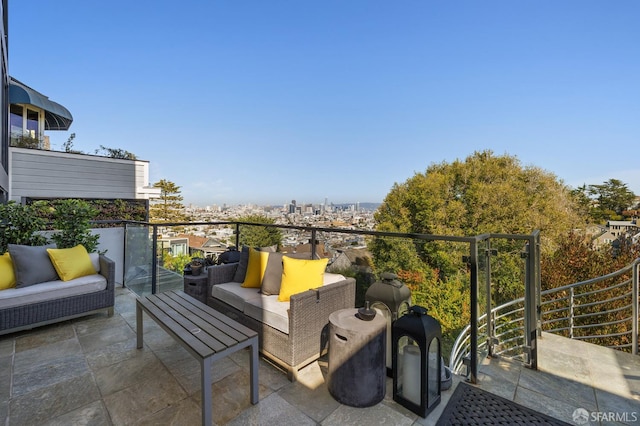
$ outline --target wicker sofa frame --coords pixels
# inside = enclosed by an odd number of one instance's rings
[[[355,278],[349,278],[315,289],[292,295],[290,300],[289,317],[289,334],[284,333],[247,315],[224,302],[212,296],[212,286],[223,283],[232,282],[238,263],[208,267],[207,304],[215,309],[257,332],[259,336],[259,346],[261,354],[270,361],[286,371],[289,380],[295,381],[299,370],[317,359],[325,352],[328,332],[328,319],[330,314],[336,310],[355,307]]]
[[[107,287],[101,291],[24,305],[0,309],[0,335],[16,332],[96,313],[106,309],[108,316],[112,316],[114,311],[115,293],[115,262],[103,255],[99,255],[100,269],[99,273],[107,279]]]

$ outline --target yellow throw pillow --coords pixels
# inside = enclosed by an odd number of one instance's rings
[[[329,259],[310,260],[302,259],[294,259],[283,255],[283,271],[280,292],[278,298],[279,301],[289,301],[292,295],[311,289],[321,287],[323,284],[324,273]]]
[[[15,275],[12,261],[9,253],[8,252],[0,256],[0,290],[2,290],[15,287],[16,283]]]
[[[267,265],[269,253],[268,252],[258,251],[250,247],[249,252],[249,257],[246,275],[244,281],[241,286],[247,288],[260,288],[265,272]]]
[[[72,248],[60,249],[47,248],[47,252],[55,269],[62,281],[67,281],[87,275],[97,274],[94,268],[90,257],[84,246],[78,245]]]

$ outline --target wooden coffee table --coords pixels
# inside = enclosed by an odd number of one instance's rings
[[[137,348],[143,348],[143,310],[200,362],[201,370],[202,405],[202,424],[207,426],[212,424],[212,411],[211,366],[214,361],[246,347],[251,347],[250,375],[251,379],[251,404],[258,403],[258,336],[256,332],[187,295],[182,291],[171,291],[138,298],[136,304]]]

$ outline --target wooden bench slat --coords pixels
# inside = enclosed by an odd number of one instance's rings
[[[219,321],[227,325],[240,332],[248,337],[253,337],[257,335],[256,331],[249,328],[209,306],[201,303],[196,304],[198,301],[189,296],[181,290],[168,292],[178,295],[181,299],[190,304],[195,308],[215,318]]]
[[[181,340],[185,344],[192,348],[200,357],[204,358],[210,356],[214,353],[213,349],[203,343],[191,333],[186,333],[183,327],[166,314],[154,304],[147,300],[145,301],[139,299],[137,302],[142,306],[145,311],[156,318],[157,318],[156,323],[163,324],[171,330],[175,335],[175,337]]]
[[[215,337],[209,334],[180,312],[176,310],[172,303],[175,304],[171,299],[164,297],[157,297],[160,295],[155,295],[156,297],[148,296],[155,303],[170,317],[182,327],[182,331],[192,335],[214,351],[212,352],[221,352],[229,347]],[[193,331],[197,329],[197,333]],[[235,345],[238,342],[234,342]]]
[[[182,295],[168,291],[167,296],[183,307],[184,310],[191,313],[191,314],[198,319],[193,318],[194,322],[210,327],[212,333],[222,333],[227,336],[235,342],[241,342],[258,334],[254,331],[249,329],[250,333],[245,333],[237,328],[229,325],[225,322],[221,321],[220,316],[223,314],[217,313],[215,316],[193,304],[185,297],[181,297]],[[217,331],[213,331],[213,329],[217,329]],[[233,344],[230,340],[229,344]]]
[[[172,301],[175,305],[175,310],[179,312],[196,325],[207,333],[213,336],[227,347],[233,346],[247,339],[246,336],[233,330],[226,330],[218,328],[217,324],[213,324],[204,319],[195,312],[191,311],[180,304],[176,301]]]

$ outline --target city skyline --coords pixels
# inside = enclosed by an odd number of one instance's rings
[[[626,183],[633,192],[640,195],[640,165],[632,153],[640,134],[640,85],[636,82],[640,69],[640,28],[636,23],[640,4],[629,0],[609,4],[598,1],[536,2],[396,2],[375,0],[309,2],[259,1],[209,3],[186,0],[179,5],[163,0],[149,5],[121,0],[97,3],[74,0],[28,2],[9,0],[9,74],[68,108],[75,119],[68,132],[48,132],[53,149],[60,150],[71,133],[75,133],[74,148],[91,154],[101,146],[124,149],[150,162],[150,184],[164,178],[181,187],[185,204],[204,205],[249,203],[279,205],[295,199],[316,204],[328,197],[335,203],[382,202],[395,183],[402,183],[435,163],[456,161],[483,150],[516,156],[524,166],[534,165],[550,172],[572,187],[602,183],[614,177]]]

